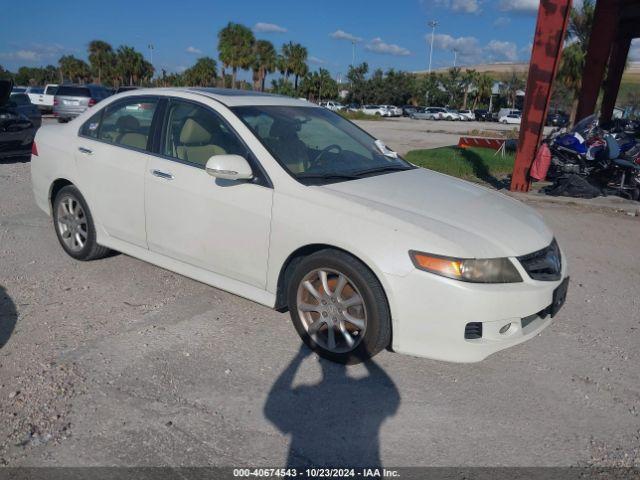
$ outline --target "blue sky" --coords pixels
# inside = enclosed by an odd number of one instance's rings
[[[352,57],[351,39],[356,39],[356,62],[367,61],[372,68],[393,68],[414,71],[427,69],[430,33],[427,21],[438,20],[434,45],[433,68],[451,66],[454,59],[453,48],[458,51],[458,65],[528,60],[535,24],[538,0],[336,0],[224,1],[212,0],[152,1],[140,0],[97,2],[85,2],[58,0],[55,4],[33,1],[27,9],[18,1],[3,5],[3,25],[0,31],[0,64],[13,71],[22,65],[34,66],[55,63],[60,56],[69,53],[86,59],[86,46],[91,39],[103,39],[115,47],[121,44],[132,45],[149,58],[148,44],[154,44],[153,63],[157,70],[179,71],[193,64],[198,57],[206,55],[216,58],[217,31],[229,21],[240,22],[254,29],[256,37],[271,40],[277,48],[291,39],[308,47],[311,70],[323,66],[336,75],[346,73]]]

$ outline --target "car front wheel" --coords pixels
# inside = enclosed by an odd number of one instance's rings
[[[304,258],[296,266],[288,286],[288,304],[294,326],[306,345],[321,356],[339,363],[352,364],[367,360],[389,345],[391,336],[391,322],[388,304],[382,286],[373,273],[361,262],[345,252],[329,249],[325,249]]]
[[[96,243],[96,232],[91,213],[84,198],[75,186],[69,185],[62,188],[57,194],[53,203],[53,221],[59,242],[67,254],[76,259],[85,261],[105,257],[110,250]]]

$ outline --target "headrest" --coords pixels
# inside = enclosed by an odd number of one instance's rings
[[[140,127],[139,121],[131,115],[125,115],[118,118],[116,122],[116,126],[119,130],[124,131],[137,131]]]
[[[211,137],[211,133],[205,129],[202,125],[192,118],[188,118],[185,122],[180,133],[180,143],[185,144],[191,144],[206,143],[210,141]]]
[[[300,122],[296,121],[289,121],[277,118],[276,118],[272,124],[270,128],[269,136],[273,138],[287,138],[295,135],[300,129]]]

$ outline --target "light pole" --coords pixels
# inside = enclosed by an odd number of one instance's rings
[[[149,43],[148,46],[148,48],[150,52],[150,61],[152,68],[153,66],[153,56],[154,48],[155,48],[153,44]]]
[[[354,39],[351,40],[352,46],[352,67],[355,67],[355,56],[356,40]]]
[[[456,67],[457,59],[457,55],[458,51],[455,47],[453,50],[454,54],[454,59],[453,66],[454,68]]]
[[[433,20],[428,22],[428,26],[432,28],[430,49],[429,60],[428,72],[431,73],[432,58],[433,50],[434,38],[435,28],[439,25],[439,21]]]

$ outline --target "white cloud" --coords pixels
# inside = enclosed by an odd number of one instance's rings
[[[201,54],[202,52],[201,50],[193,46],[189,46],[185,51],[188,53],[195,54]]]
[[[491,40],[485,48],[492,60],[496,60],[499,61],[504,60],[512,62],[518,60],[518,55],[516,43],[505,41]]]
[[[342,30],[339,29],[329,34],[330,37],[336,39],[341,40],[345,40],[353,42],[361,42],[363,39],[350,33],[346,32]]]
[[[628,57],[630,62],[640,62],[640,39],[634,39],[631,44],[631,45]]]
[[[445,8],[460,13],[471,13],[476,14],[481,12],[481,6],[482,0],[421,0],[421,4],[428,9],[437,8]]]
[[[498,8],[503,11],[510,11],[529,14],[532,13],[536,13],[540,4],[540,0],[500,0],[499,3]]]
[[[369,42],[365,47],[368,50],[375,53],[392,55],[397,56],[407,56],[412,53],[407,49],[399,46],[395,44],[388,44],[383,41],[380,37],[376,37]]]
[[[458,59],[461,63],[475,63],[480,61],[482,57],[482,50],[476,37],[453,37],[447,34],[436,34],[434,37],[434,48],[440,50],[457,51]],[[427,41],[430,41],[430,35],[426,35]]]
[[[287,32],[287,29],[281,26],[271,23],[259,22],[254,25],[253,29],[255,32],[268,33],[283,33]]]
[[[183,73],[188,68],[185,66],[180,65],[176,67],[176,71],[179,73]]]
[[[317,57],[313,56],[309,56],[308,59],[309,62],[313,64],[320,65],[326,64],[326,61]]]
[[[54,44],[46,45],[34,43],[29,45],[24,48],[17,49],[13,51],[0,53],[0,58],[7,60],[12,60],[28,62],[35,62],[56,59],[69,50],[58,44]]]
[[[495,21],[494,19],[493,26],[496,27],[504,27],[510,24],[510,19],[507,17],[498,17]]]

